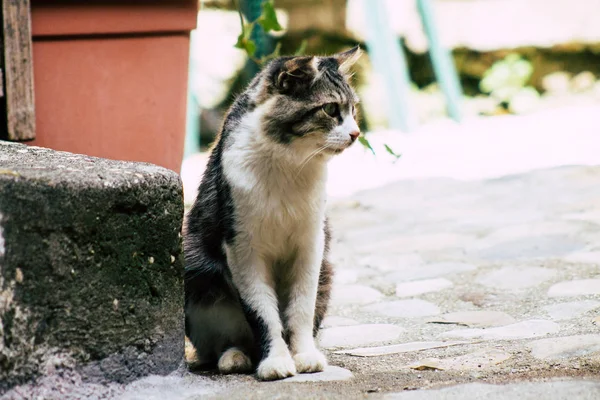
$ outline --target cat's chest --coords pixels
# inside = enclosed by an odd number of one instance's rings
[[[241,235],[240,240],[251,241],[254,247],[270,246],[269,253],[279,253],[288,251],[289,244],[315,234],[320,228],[324,220],[326,168],[323,163],[316,163],[302,168],[298,165],[289,164],[285,158],[278,157],[271,152],[244,144],[242,135],[224,155],[223,166],[226,178],[230,186],[235,212],[236,231]]]
[[[276,259],[287,256],[298,247],[299,243],[308,241],[321,230],[324,218],[325,202],[324,188],[317,185],[308,186],[295,185],[283,180],[262,179],[254,180],[252,187],[239,186],[233,190],[237,230],[241,234],[240,238],[249,241],[252,247],[267,257]],[[249,178],[245,183],[253,182]]]
[[[290,185],[279,186],[275,185],[261,184],[250,191],[238,192],[235,196],[234,202],[240,218],[247,218],[251,224],[268,225],[279,230],[286,229],[297,229],[301,226],[319,218],[323,211],[325,204],[324,194],[316,190],[308,191],[303,191]]]

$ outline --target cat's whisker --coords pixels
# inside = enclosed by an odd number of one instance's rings
[[[294,178],[295,179],[297,179],[301,172],[303,168],[307,165],[310,160],[323,151],[329,147],[326,145],[324,145],[319,148],[310,154],[302,163],[299,169]]]

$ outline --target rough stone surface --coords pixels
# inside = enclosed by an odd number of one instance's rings
[[[455,262],[442,262],[438,263],[434,263],[423,266],[408,268],[402,270],[391,274],[387,277],[392,280],[400,282],[411,281],[419,279],[434,278],[455,273],[475,270],[475,266],[467,263]]]
[[[368,357],[373,357],[385,355],[419,351],[424,350],[448,347],[467,343],[468,342],[456,341],[449,341],[445,342],[437,341],[432,342],[415,342],[392,345],[360,348],[336,351],[339,354],[347,354],[355,356]]]
[[[577,280],[561,282],[554,285],[548,290],[548,297],[569,297],[589,295],[600,295],[600,279],[580,279],[582,280]]]
[[[181,228],[183,209],[181,181],[174,172],[148,164],[114,161],[14,144],[0,143],[0,301],[0,392],[31,377],[65,365],[80,368],[83,376],[92,381],[127,381],[152,373],[164,374],[176,368],[183,355],[183,326],[182,303],[183,298]]]
[[[346,326],[357,325],[360,323],[359,322],[353,319],[349,318],[334,316],[326,316],[321,324],[321,328],[329,328],[333,327]]]
[[[408,366],[409,368],[419,370],[431,369],[440,370],[454,370],[458,371],[478,369],[484,368],[499,364],[509,359],[511,356],[510,354],[500,350],[491,348],[486,348],[476,352],[463,355],[456,357],[445,358],[445,359],[430,358],[419,361]]]
[[[596,334],[589,335],[581,335],[544,339],[539,340],[529,343],[533,357],[546,360],[557,360],[573,358],[593,354],[600,354],[600,335]]]
[[[578,252],[565,257],[566,261],[574,263],[588,263],[593,264],[600,265],[600,251],[592,251],[590,252]],[[597,221],[600,223],[600,217]]]
[[[549,334],[555,333],[559,330],[560,326],[556,323],[544,320],[528,320],[505,326],[486,329],[470,329],[454,330],[443,334],[444,337],[461,338],[480,338],[486,340],[521,339],[542,336]]]
[[[433,399],[454,400],[475,399],[498,400],[536,400],[540,399],[557,400],[567,400],[571,399],[584,400],[596,400],[600,390],[600,382],[578,381],[555,381],[553,382],[523,382],[504,385],[495,385],[480,383],[471,383],[433,390],[425,390],[392,394],[385,396],[386,399],[409,400],[426,400]]]
[[[207,379],[192,379],[188,376],[162,376],[152,375],[132,383],[124,388],[123,392],[118,397],[119,400],[156,400],[175,399],[204,398],[215,394],[222,390],[219,386]]]
[[[518,289],[523,289],[535,286],[551,279],[557,275],[556,271],[550,269],[538,267],[506,267],[487,273],[479,278],[478,282],[487,287],[507,290]]]
[[[352,378],[353,375],[352,372],[344,368],[333,366],[327,366],[324,371],[317,373],[306,374],[302,374],[291,377],[284,380],[284,382],[292,383],[296,382],[316,382],[339,381],[348,380]]]
[[[398,338],[404,330],[400,327],[389,324],[363,324],[365,325],[346,326],[342,327],[328,328],[323,330],[320,335],[320,345],[325,348],[348,347],[362,346],[384,342],[394,340]]]
[[[554,320],[567,320],[576,318],[585,313],[600,308],[600,301],[590,300],[582,300],[582,301],[562,303],[544,306],[544,311]]]
[[[383,295],[377,290],[368,286],[353,284],[355,285],[341,285],[334,287],[332,292],[331,305],[336,306],[351,305],[355,304],[360,305],[372,303],[382,299]]]
[[[563,256],[584,247],[586,244],[567,235],[545,235],[543,236],[538,236],[515,239],[494,245],[480,251],[477,255],[484,259],[492,261],[515,260],[545,257]]]
[[[433,279],[422,280],[410,282],[400,283],[396,285],[396,296],[401,297],[411,297],[416,296],[427,293],[441,291],[441,290],[449,288],[453,286],[452,282],[447,279],[443,278],[439,278]]]
[[[430,302],[419,299],[408,299],[406,300],[400,300],[370,305],[363,308],[364,311],[391,317],[408,318],[412,318],[436,315],[440,313],[439,307]]]

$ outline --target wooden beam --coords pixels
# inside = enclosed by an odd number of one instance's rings
[[[32,45],[30,10],[30,0],[2,0],[2,51],[0,55],[1,61],[0,65],[3,84],[1,92],[2,96],[1,101],[4,114],[0,121],[4,122],[0,128],[0,138],[15,141],[25,141],[35,139],[35,120],[33,74]]]

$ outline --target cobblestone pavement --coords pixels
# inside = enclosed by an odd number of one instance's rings
[[[308,398],[489,399],[597,399],[600,395],[600,167],[576,166],[545,169],[496,179],[459,181],[447,178],[406,180],[365,191],[332,203],[329,212],[336,233],[332,253],[337,269],[331,310],[320,333],[320,345],[325,349],[331,365],[324,373],[300,375],[283,381],[263,383],[248,375],[219,376],[212,373],[191,373],[184,370],[167,377],[149,377],[124,387],[83,384],[77,376],[52,376],[36,387],[21,387],[4,398],[119,398],[127,400]]]
[[[321,346],[327,350],[331,366],[325,373],[299,376],[277,383],[256,383],[252,377],[211,377],[211,382],[227,382],[227,389],[218,390],[216,398],[265,398],[279,393],[281,397],[354,398],[387,396],[402,399],[427,399],[434,394],[423,390],[434,389],[436,398],[519,398],[572,399],[599,398],[600,386],[600,167],[555,167],[496,179],[462,182],[450,179],[427,179],[398,182],[360,193],[332,204],[330,214],[336,234],[332,253],[337,270],[331,310],[320,335]]]

